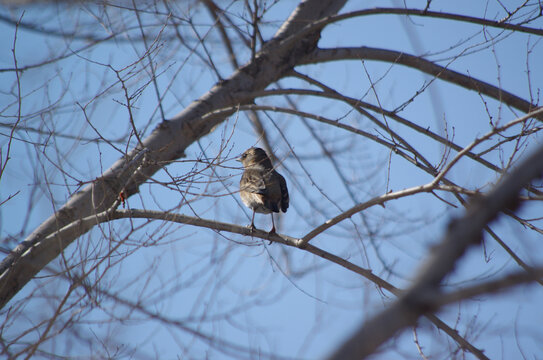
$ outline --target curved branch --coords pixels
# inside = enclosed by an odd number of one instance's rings
[[[431,302],[440,307],[453,303],[487,294],[501,292],[513,287],[534,282],[541,282],[543,278],[543,268],[540,267],[534,268],[529,271],[518,271],[499,278],[468,287],[463,288],[444,294],[435,294],[431,295],[423,301]]]
[[[464,155],[468,153],[475,147],[484,141],[497,134],[504,131],[509,128],[518,124],[526,121],[532,117],[537,117],[543,115],[543,107],[516,119],[500,127],[494,128],[486,134],[476,139],[470,144],[460,151],[457,154],[440,172],[434,179],[433,182],[435,184],[439,183],[444,177],[447,173]]]
[[[290,89],[271,89],[255,93],[255,97],[282,95],[290,94],[315,96],[324,98],[340,100],[354,107],[359,106],[367,109],[387,116],[401,124],[410,128],[417,132],[426,136],[446,146],[450,147],[457,152],[464,148],[452,141],[439,135],[432,131],[404,118],[389,110],[384,109],[369,103],[342,95],[334,91],[320,91],[308,89]],[[486,160],[479,155],[471,152],[467,152],[466,156],[473,160],[494,171],[502,173],[503,169]],[[537,189],[531,189],[531,191],[537,193]]]
[[[543,147],[540,147],[520,165],[501,181],[489,194],[478,199],[468,206],[463,217],[451,223],[447,232],[439,245],[433,249],[430,258],[419,270],[418,275],[412,286],[397,300],[390,307],[361,326],[329,359],[337,359],[354,358],[361,359],[371,354],[382,344],[403,328],[413,325],[420,316],[437,310],[441,304],[428,301],[429,297],[440,293],[440,285],[444,277],[453,270],[457,262],[464,254],[470,245],[479,245],[482,239],[482,232],[485,226],[490,222],[502,211],[506,209],[514,209],[519,205],[518,195],[521,189],[528,183],[537,178],[541,177],[543,170]]]
[[[532,28],[521,25],[504,22],[500,20],[490,20],[471,16],[418,9],[398,8],[375,8],[371,9],[361,10],[339,15],[333,17],[330,22],[334,22],[349,18],[372,15],[406,15],[415,16],[436,18],[469,23],[490,27],[542,36],[543,34],[543,29]],[[540,17],[539,13],[532,21]]]
[[[197,226],[217,231],[223,231],[262,239],[280,243],[306,251],[360,275],[382,288],[399,297],[403,292],[392,284],[374,274],[371,270],[363,268],[340,257],[310,244],[305,244],[302,239],[297,239],[286,235],[268,232],[256,229],[252,229],[242,226],[178,214],[149,210],[129,209],[131,210],[117,210],[105,211],[99,214],[90,216],[70,224],[50,235],[42,242],[35,245],[35,251],[25,253],[21,261],[31,264],[36,260],[35,255],[41,251],[47,251],[47,242],[52,240],[62,245],[66,238],[72,236],[82,236],[82,231],[87,232],[95,225],[117,219],[139,218],[148,219],[155,219]],[[426,317],[437,327],[445,332],[461,346],[482,359],[486,359],[483,353],[436,316],[428,313]],[[366,203],[367,207],[410,194],[417,189],[412,187],[412,191],[402,191],[376,198]]]
[[[202,119],[212,119],[223,116],[223,114],[230,114],[236,110],[258,110],[280,112],[313,119],[326,124],[363,136],[388,148],[414,165],[433,175],[436,171],[421,163],[415,158],[400,149],[396,144],[386,141],[381,138],[370,133],[356,128],[352,126],[315,114],[292,109],[274,106],[260,105],[242,105],[242,106],[220,109],[205,115]]]
[[[105,211],[115,203],[121,190],[128,196],[135,194],[141,184],[171,161],[184,156],[184,150],[195,141],[211,132],[213,128],[235,111],[210,119],[203,120],[202,116],[216,109],[226,108],[249,102],[243,97],[248,92],[260,90],[289,73],[295,64],[299,63],[301,58],[314,49],[320,36],[320,28],[315,29],[302,39],[285,42],[281,39],[290,38],[308,23],[312,23],[336,13],[342,8],[346,0],[306,0],[299,5],[281,27],[272,40],[266,43],[254,60],[233,73],[230,78],[218,84],[172,119],[161,123],[143,142],[150,161],[134,176],[124,171],[126,159],[132,159],[143,150],[138,147],[134,149],[124,158],[118,160],[99,178],[76,194],[56,213],[50,217],[12,251],[0,264],[0,309],[29,281],[39,272],[52,256],[58,255],[76,238],[76,234],[69,235],[60,243],[53,241],[44,241],[48,235],[75,221]],[[33,255],[36,260],[35,264],[19,261],[21,256],[28,251],[33,252],[36,243],[40,243],[45,247],[43,257],[38,253]]]
[[[354,47],[350,48],[317,49],[311,54],[304,58],[303,64],[313,64],[322,62],[344,60],[373,60],[399,64],[413,68],[433,76],[437,78],[477,92],[486,95],[524,112],[528,113],[539,107],[538,106],[502,89],[490,84],[439,65],[423,58],[401,52],[384,49],[365,47]],[[543,116],[538,114],[537,119],[543,121]]]

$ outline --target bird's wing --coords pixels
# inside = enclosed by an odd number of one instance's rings
[[[281,192],[281,211],[286,212],[289,206],[289,195],[287,186],[286,181],[283,176],[278,173],[277,173],[279,180]]]
[[[243,173],[240,184],[241,191],[246,191],[252,193],[265,195],[267,193],[266,189],[266,185],[262,175],[260,172],[247,170]]]

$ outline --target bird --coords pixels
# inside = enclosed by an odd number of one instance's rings
[[[278,173],[274,168],[270,159],[267,154],[263,149],[256,147],[251,147],[244,152],[237,160],[241,162],[244,168],[240,183],[240,196],[243,203],[249,208],[253,210],[251,222],[249,228],[256,229],[254,223],[255,213],[271,214],[272,218],[272,228],[269,233],[275,233],[276,231],[274,222],[273,213],[286,212],[289,206],[289,195],[286,182],[283,176]]]

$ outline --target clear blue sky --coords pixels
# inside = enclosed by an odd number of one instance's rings
[[[381,296],[374,285],[350,272],[297,249],[191,227],[154,222],[130,234],[126,245],[110,259],[115,264],[99,284],[110,292],[132,301],[142,295],[148,308],[192,328],[241,345],[284,356],[313,359],[329,352],[363,320],[384,308],[392,295]],[[529,99],[526,49],[538,40],[489,28],[486,36],[499,36],[494,46],[483,45],[479,27],[445,20],[383,16],[366,16],[331,25],[324,32],[319,46],[370,46],[408,52],[447,64],[461,46],[470,54],[452,61],[451,68],[497,85]],[[87,118],[106,138],[116,140],[130,128],[122,94],[117,87],[104,94],[99,91],[115,81],[115,74],[100,64],[109,64],[120,70],[139,58],[142,51],[121,38],[38,70],[22,73],[23,113],[28,114],[59,99],[59,110],[53,114],[25,118],[23,125],[92,138],[96,136],[80,109],[88,104]],[[30,231],[52,214],[51,196],[59,208],[75,188],[75,179],[93,180],[121,155],[112,146],[68,139],[47,139],[30,132],[18,131],[12,145],[10,160],[0,188],[1,199],[20,192],[1,208],[1,238],[15,236],[8,248],[24,238],[18,233],[25,222]],[[362,213],[379,240],[373,243],[358,215],[340,225],[315,239],[314,244],[368,268],[400,287],[405,286],[429,251],[428,246],[438,241],[449,219],[460,212],[429,195],[419,195]],[[286,160],[278,170],[286,177],[291,193],[291,208],[281,219],[281,232],[296,237],[353,205],[331,164],[321,158],[321,151],[299,118],[270,112],[261,116],[278,157]],[[541,356],[542,290],[533,286],[486,301],[480,298],[447,308],[438,315],[450,325],[476,332],[472,342],[493,358],[518,358],[520,344],[528,358]],[[317,134],[338,149],[350,149],[340,161],[354,189],[356,201],[428,182],[431,177],[366,138],[346,136],[345,132],[310,122]],[[382,107],[393,110],[431,78],[403,67],[373,62],[353,61],[304,67],[297,69],[355,98],[376,103],[366,72],[378,83],[376,89]],[[442,135],[446,131],[461,146],[489,130],[487,110],[482,99],[463,89],[437,81],[401,115]],[[161,358],[183,357],[182,348],[191,344],[192,336],[160,322],[148,323],[135,311],[125,323],[111,323],[107,310],[113,301],[103,298],[104,309],[96,309],[76,328],[91,339],[124,343],[121,352],[143,358],[158,353]],[[167,94],[162,102],[166,117],[172,117],[210,88],[219,79],[177,43],[160,41],[158,87]],[[217,167],[225,182],[217,182],[207,169],[187,191],[202,195],[176,212],[240,224],[250,223],[250,212],[239,204],[236,192],[241,169]],[[223,136],[230,137],[227,166],[240,166],[232,158],[258,141],[245,114],[236,114],[205,138],[187,149],[187,160],[218,154]],[[504,269],[517,269],[502,250],[490,241],[486,243],[487,263],[480,248],[471,250],[447,282],[466,285],[489,278]],[[47,56],[81,48],[85,41],[66,41],[20,28],[16,51],[19,67],[36,63]],[[533,264],[542,263],[541,237],[503,221],[493,226],[521,257]],[[316,98],[298,99],[300,109],[343,121],[378,135],[375,127],[346,106]],[[163,210],[175,209],[181,200],[179,193],[151,183],[129,200],[130,207]],[[148,85],[133,106],[138,129],[146,128],[145,137],[161,120],[152,83]],[[77,241],[79,247],[90,247],[89,254],[101,254],[109,247],[101,231],[120,240],[129,234],[129,224],[120,221],[90,232]],[[500,10],[496,3],[433,1],[432,9],[493,18]],[[468,187],[495,181],[495,175],[467,160],[454,169],[450,178]],[[13,68],[12,48],[14,28],[0,22],[0,68]],[[268,25],[262,28],[265,39],[271,36],[296,3],[282,1],[267,14]],[[543,81],[543,49],[538,43],[529,59],[532,87],[539,90]],[[380,355],[384,358],[410,357],[416,354],[410,330],[396,339],[396,351]],[[56,28],[63,22],[46,6],[27,9],[23,19],[43,19],[43,26]],[[443,149],[408,131],[404,134],[434,163],[441,157]],[[421,342],[427,351],[443,349],[449,340],[442,333],[437,341],[429,339],[430,325],[423,320],[419,327]],[[196,165],[192,162],[172,164],[153,178],[159,181],[171,181],[170,176],[183,176]],[[208,43],[222,77],[228,77],[232,72],[220,44]],[[50,316],[52,308],[40,300],[27,305],[28,322]],[[16,108],[10,95],[0,94],[1,122],[12,123]],[[512,111],[486,98],[488,109],[502,124],[516,118]],[[402,6],[402,2],[349,2],[343,13],[361,6]],[[193,20],[202,37],[210,23],[197,12]],[[150,76],[141,71],[129,82],[133,92]],[[90,21],[93,9],[77,12],[73,23]],[[284,99],[266,97],[257,103],[288,107]],[[50,185],[32,177],[35,169],[45,168]],[[62,279],[43,289],[41,294],[68,287]],[[204,354],[208,344],[196,341],[189,353]],[[307,169],[303,170],[288,153],[287,140]],[[269,216],[257,215],[257,228],[270,228]],[[305,86],[300,80],[281,80],[283,88]],[[487,158],[498,163],[508,156],[506,152],[489,154]],[[79,252],[73,244],[65,255],[76,263]],[[0,73],[0,83],[13,84],[13,73]],[[62,175],[50,163],[63,163],[69,174]],[[189,27],[183,28],[191,46],[196,46]],[[156,244],[139,248],[143,241],[161,240]],[[18,323],[8,330],[15,332],[29,323]],[[115,316],[123,317],[129,313],[119,307]],[[127,138],[114,144],[124,151]],[[49,143],[43,156],[44,142],[57,140],[56,147]],[[59,343],[50,346],[58,350],[70,345]],[[34,182],[40,182],[38,193],[32,193]],[[394,274],[387,273],[385,266],[394,266]],[[1,137],[2,150],[6,149],[6,136]],[[274,128],[274,123],[284,131],[285,138]],[[531,335],[515,338],[515,331]],[[358,230],[362,241],[352,240]],[[242,12],[233,4],[231,13]],[[476,319],[480,327],[468,327]],[[27,288],[14,301],[29,293]],[[530,26],[543,26],[541,21]]]

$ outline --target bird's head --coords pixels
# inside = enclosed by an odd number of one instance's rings
[[[261,167],[265,169],[271,169],[273,168],[270,160],[267,154],[262,148],[253,147],[246,150],[237,160],[241,162],[245,168],[256,168]]]

